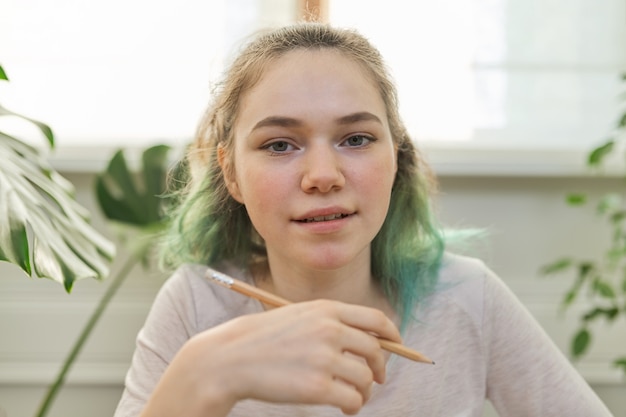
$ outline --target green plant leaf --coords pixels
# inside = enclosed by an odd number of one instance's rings
[[[548,275],[553,274],[564,271],[569,268],[573,265],[573,260],[570,258],[562,258],[554,262],[544,266],[540,269],[540,273],[544,275]]]
[[[131,224],[139,224],[143,218],[143,207],[138,189],[135,185],[136,181],[134,175],[128,167],[123,151],[118,151],[111,160],[107,171],[110,180],[109,184],[114,183],[118,190],[125,199],[128,212],[132,217],[128,217],[127,222]],[[122,218],[116,220],[124,220]]]
[[[619,314],[619,310],[617,307],[605,308],[600,307],[596,307],[591,310],[582,316],[583,321],[588,322],[595,320],[600,317],[604,316],[609,322],[613,321]]]
[[[563,298],[561,305],[561,309],[564,310],[566,309],[574,302],[578,295],[582,286],[586,279],[586,275],[579,274],[576,278],[573,285],[567,292]]]
[[[89,225],[89,212],[75,201],[73,185],[56,172],[38,150],[0,131],[0,222],[3,226],[0,230],[0,246],[2,253],[0,260],[15,263],[28,274],[52,279],[62,284],[69,292],[75,280],[88,277],[100,279],[108,275],[108,265],[115,251],[114,245]]]
[[[620,357],[613,362],[613,366],[619,368],[621,368],[622,372],[626,373],[626,357]]]
[[[606,251],[606,257],[610,265],[615,265],[624,258],[625,254],[625,247],[616,246],[611,248]],[[617,235],[615,238],[616,242],[621,236],[621,231],[616,231]]]
[[[626,217],[626,212],[622,210],[620,210],[611,214],[610,219],[611,223],[616,224],[621,223]]]
[[[617,123],[618,128],[622,128],[626,127],[626,113],[624,113],[619,120],[618,125]]]
[[[96,178],[96,196],[101,209],[104,214],[114,225],[120,238],[126,246],[129,253],[147,267],[154,248],[154,239],[166,228],[165,215],[165,208],[171,201],[174,195],[166,195],[168,174],[169,173],[168,158],[171,148],[166,145],[156,145],[144,150],[141,159],[142,163],[140,172],[131,172],[125,161],[124,150],[118,150],[115,154],[106,170]],[[178,163],[171,172],[171,179],[174,185],[181,184],[187,176],[187,171],[184,166]]]
[[[586,194],[578,193],[571,193],[567,195],[566,196],[566,203],[571,206],[579,206],[585,204],[587,201],[587,196]]]
[[[19,266],[29,275],[32,273],[28,243],[28,236],[26,227],[25,208],[16,191],[10,184],[9,178],[0,170],[0,224],[9,226],[0,229],[0,260],[10,262]]]
[[[581,328],[574,337],[572,341],[571,348],[571,352],[574,358],[578,358],[582,356],[587,350],[591,342],[591,335],[589,331],[585,328]]]
[[[2,66],[0,64],[0,80],[4,80],[8,81],[8,77]]]
[[[593,282],[592,287],[595,293],[599,294],[602,297],[606,298],[615,299],[616,295],[614,290],[611,284],[602,280],[598,279]]]
[[[587,278],[590,274],[595,268],[595,266],[593,262],[580,262],[578,266],[578,275],[583,279]]]
[[[578,292],[577,288],[573,288],[568,291],[564,296],[562,301],[561,302],[561,309],[564,310],[568,308],[575,300],[577,298]]]
[[[164,192],[167,172],[167,157],[171,148],[166,145],[157,145],[143,151],[141,172],[131,172],[127,165],[124,150],[118,150],[111,160],[106,170],[96,177],[96,195],[100,206],[104,214],[108,219],[128,226],[139,227],[151,227],[156,223],[162,222],[163,216],[162,206],[165,202],[161,196]]]
[[[145,197],[151,200],[149,205],[151,209],[148,213],[150,223],[160,222],[162,218],[163,193],[165,193],[168,164],[168,157],[171,147],[164,145],[159,145],[148,148],[143,152],[142,157],[144,192]]]
[[[609,139],[603,144],[599,146],[592,150],[588,156],[587,165],[594,167],[598,166],[603,162],[604,158],[612,152],[615,144],[614,139]]]
[[[37,127],[47,139],[50,147],[53,148],[55,144],[54,134],[51,128],[46,124],[36,120],[17,113],[11,111],[7,109],[0,105],[0,116],[4,116],[8,115],[17,117],[27,121],[31,123]]]
[[[104,174],[98,177],[103,179],[106,190],[110,191],[110,197],[124,203],[124,211],[121,213],[117,212],[115,217],[110,217],[109,213],[105,212],[106,216],[112,219],[135,225],[140,224],[145,220],[144,209],[139,191],[135,185],[136,181],[127,164],[124,152],[120,150],[113,155]]]

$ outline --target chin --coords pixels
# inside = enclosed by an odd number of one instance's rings
[[[318,254],[314,257],[301,258],[304,264],[310,269],[329,272],[339,270],[355,261],[355,256],[342,256],[335,253],[331,253],[329,254]]]

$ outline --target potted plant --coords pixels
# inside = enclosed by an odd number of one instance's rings
[[[587,353],[592,343],[594,327],[601,320],[614,324],[619,317],[626,318],[626,201],[625,188],[620,188],[604,195],[597,201],[589,201],[588,195],[581,193],[571,193],[566,196],[566,201],[569,206],[595,209],[599,217],[599,221],[606,222],[610,230],[606,247],[602,257],[597,259],[579,259],[571,257],[564,257],[544,266],[541,271],[544,275],[567,273],[573,274],[573,280],[561,303],[563,309],[567,309],[583,294],[587,294],[586,308],[580,316],[578,328],[571,340],[570,352],[573,359],[579,359]],[[614,129],[608,138],[587,154],[587,166],[598,174],[607,162],[608,157],[624,149],[622,145],[626,142],[626,110],[618,119]],[[626,376],[626,350],[613,360],[613,365],[619,368]],[[626,81],[626,74],[622,74],[622,82]],[[623,91],[622,98],[626,98]]]
[[[62,284],[69,293],[76,280],[83,278],[105,279],[109,274],[109,267],[115,253],[115,245],[89,225],[89,212],[75,201],[73,185],[52,168],[42,151],[0,130],[0,206],[0,260],[18,265],[28,276],[52,279]],[[123,150],[118,150],[110,160],[105,171],[97,175],[94,187],[98,203],[102,212],[115,226],[120,242],[126,246],[127,259],[116,275],[111,277],[108,287],[62,363],[59,372],[48,388],[36,413],[36,417],[43,417],[47,415],[71,368],[106,308],[132,269],[139,263],[147,268],[155,234],[159,234],[165,225],[163,206],[168,201],[164,196],[170,146],[157,145],[143,150],[140,170],[130,170]],[[0,106],[0,116],[13,115],[35,125],[42,133],[51,149],[55,144],[54,134],[49,126],[36,120],[20,115]],[[174,172],[174,179],[186,174],[180,166]],[[4,69],[0,66],[0,80],[9,81]]]

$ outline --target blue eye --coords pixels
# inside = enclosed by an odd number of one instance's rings
[[[273,153],[277,153],[278,154],[287,152],[292,150],[295,148],[289,142],[280,140],[268,144],[263,147],[263,149],[265,149]]]
[[[367,136],[361,135],[353,135],[348,138],[344,141],[345,145],[351,147],[359,147],[364,146],[368,144],[373,141],[373,139]]]
[[[287,150],[289,146],[286,142],[282,141],[280,141],[274,143],[269,146],[270,149],[277,152],[283,152]]]

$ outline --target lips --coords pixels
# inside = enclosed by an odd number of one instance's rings
[[[333,214],[321,216],[318,216],[310,217],[299,220],[298,219],[299,222],[308,223],[330,221],[344,218],[349,216],[349,214],[340,213],[337,213]]]

